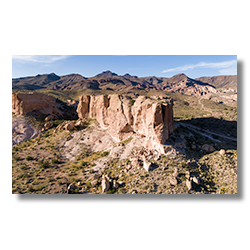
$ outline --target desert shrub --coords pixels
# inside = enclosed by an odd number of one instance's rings
[[[18,155],[18,157],[14,157],[15,162],[16,161],[19,161],[21,159]]]
[[[106,194],[114,194],[116,191],[116,189],[112,189],[112,188],[108,190],[107,189]]]
[[[27,155],[26,160],[29,161],[33,160],[33,157],[29,156],[28,157]]]
[[[84,161],[83,161],[82,160],[81,165],[83,167],[88,165],[88,163]]]
[[[91,183],[90,182],[86,182],[85,186],[89,188],[92,187]]]
[[[110,154],[109,153],[108,151],[104,151],[101,155],[101,157],[104,157]]]
[[[49,166],[48,162],[42,160],[42,161],[39,162],[39,163],[40,168],[44,168],[43,169],[48,167]]]
[[[28,189],[28,192],[34,192],[35,190],[31,185]]]
[[[130,100],[130,105],[133,106],[135,102],[135,100],[133,99]]]
[[[59,162],[57,159],[52,159],[51,162],[53,164],[55,164]]]

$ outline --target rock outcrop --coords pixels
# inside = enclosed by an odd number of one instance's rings
[[[160,152],[164,151],[162,146],[168,138],[169,134],[173,132],[174,128],[173,113],[173,101],[171,97],[163,102],[153,99],[140,96],[134,100],[129,96],[117,95],[110,95],[84,96],[80,96],[77,112],[80,119],[91,118],[96,119],[102,128],[107,130],[113,138],[119,141],[126,139],[135,134],[145,137],[145,147],[155,149]]]
[[[27,93],[12,93],[12,112],[18,115],[25,115],[29,112],[35,111],[39,111],[44,114],[50,114],[61,115],[62,113],[59,109],[55,98],[41,93],[36,93],[31,92]]]

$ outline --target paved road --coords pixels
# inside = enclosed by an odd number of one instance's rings
[[[212,132],[208,130],[201,131],[200,132],[201,128],[194,126],[193,125],[180,122],[177,123],[179,124],[190,129],[195,131],[196,132],[201,134],[215,141],[220,142],[222,142],[218,140],[213,138],[212,136],[208,135],[209,134],[217,136],[223,138],[230,140],[235,141],[237,142],[237,138],[227,136]]]

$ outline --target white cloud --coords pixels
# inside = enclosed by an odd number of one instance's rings
[[[14,55],[13,54],[12,59],[19,62],[28,63],[52,63],[56,61],[62,60],[67,58],[70,56],[64,55]]]
[[[205,68],[223,69],[229,69],[227,68],[235,69],[236,71],[237,65],[237,60],[230,60],[232,61],[217,62],[209,63],[205,62],[201,62],[196,64],[191,64],[178,67],[174,68],[167,69],[162,71],[162,73],[173,72],[178,71],[182,71],[193,70],[193,69],[198,67]],[[223,73],[223,70],[219,70],[222,71]]]
[[[230,67],[232,68],[223,69],[219,70],[220,75],[237,75],[237,67]]]

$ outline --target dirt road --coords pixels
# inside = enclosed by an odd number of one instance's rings
[[[230,140],[235,141],[237,142],[237,138],[235,138],[227,136],[212,132],[208,130],[199,131],[202,130],[198,127],[194,126],[193,125],[180,122],[178,124],[188,128],[196,132],[201,134],[206,137],[207,137],[212,140],[219,142],[222,142],[220,141],[216,139],[215,139],[211,136],[209,135],[213,135],[223,138]]]

